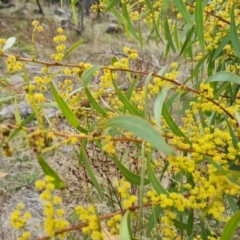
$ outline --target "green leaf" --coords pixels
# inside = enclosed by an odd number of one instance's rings
[[[174,31],[173,32],[174,40],[178,49],[179,49],[179,45],[180,47],[179,43],[178,28],[178,21],[175,21]]]
[[[229,83],[227,82],[222,83],[219,87],[218,85],[216,93],[214,93],[214,99],[218,99],[220,95],[221,95],[224,90],[226,90],[226,89],[229,85]]]
[[[115,62],[119,62],[118,58],[115,56],[113,58],[112,56],[111,62],[113,66]]]
[[[201,232],[202,240],[208,240],[207,234],[208,236],[207,231],[207,230],[205,226],[205,220],[201,218],[200,217],[200,222]]]
[[[6,40],[6,44],[3,46],[2,50],[4,51],[12,47],[14,44],[16,40],[16,37],[11,37]]]
[[[181,0],[173,0],[173,1],[179,12],[188,23],[192,24],[192,21],[189,14],[183,1]]]
[[[129,17],[128,11],[127,10],[126,3],[122,3],[122,12],[123,16],[127,22],[128,23],[124,26],[127,26],[128,29],[137,40],[139,40],[139,38],[135,30]]]
[[[187,235],[190,236],[192,234],[194,222],[194,213],[193,209],[191,210],[190,211],[188,216],[187,229]]]
[[[7,96],[5,97],[1,97],[0,99],[0,103],[9,101],[10,100],[16,97],[14,96]]]
[[[113,158],[114,161],[120,171],[126,180],[130,182],[132,184],[138,186],[141,184],[141,178],[140,176],[133,173],[124,166],[118,159],[116,155],[114,155]],[[148,184],[150,181],[148,179],[144,179],[144,185]]]
[[[31,114],[25,119],[20,123],[19,128],[14,130],[11,134],[8,139],[8,141],[12,140],[18,133],[18,132],[22,130],[20,128],[25,126],[27,124],[33,119],[34,119],[35,115],[35,113],[33,113]]]
[[[119,3],[122,1],[120,0],[113,0],[104,10],[104,12],[106,12],[113,8],[114,7]]]
[[[164,140],[158,131],[155,129],[153,127],[150,123],[139,117],[135,116],[124,115],[122,116],[118,116],[114,118],[111,119],[104,124],[104,128],[111,127],[118,127],[127,131],[129,131],[140,137],[151,144],[153,147],[167,154],[174,154],[174,150],[166,144]]]
[[[123,23],[123,25],[126,21],[125,20],[121,15],[122,14],[118,14],[120,13],[114,8],[109,9],[111,10],[111,11],[115,16],[118,20],[119,23]],[[103,1],[108,5],[109,5],[112,3],[108,0]]]
[[[162,210],[158,204],[157,206],[155,206],[151,215],[149,218],[149,220],[147,228],[147,236],[149,236],[150,235],[152,230],[154,226],[154,225],[158,223],[157,220],[158,220],[161,213],[162,213],[163,209]],[[159,237],[158,239],[160,239]]]
[[[71,4],[72,2],[71,6],[72,14],[75,25],[79,24],[78,23],[78,21],[77,14],[75,4],[72,4],[76,1],[75,0],[71,0]]]
[[[46,175],[50,176],[55,179],[54,180],[53,183],[56,189],[63,189],[65,186],[64,182],[63,182],[54,170],[44,161],[43,157],[39,154],[37,154],[38,162],[42,169],[45,174]]]
[[[88,88],[85,88],[85,92],[90,102],[90,103],[95,110],[104,117],[107,118],[108,115],[107,114],[103,109],[93,97],[90,92]]]
[[[184,42],[180,52],[179,55],[180,57],[188,45],[194,32],[195,28],[193,26],[188,32],[186,35],[186,38]]]
[[[229,132],[231,136],[233,145],[235,149],[238,149],[238,142],[239,142],[235,134],[233,129],[232,128],[232,127],[227,118],[225,118],[225,120],[227,123],[229,130]]]
[[[170,110],[172,106],[179,94],[179,92],[178,92],[174,94],[167,100],[166,105],[167,109]]]
[[[144,109],[145,115],[147,118],[148,114],[148,104],[149,102],[148,97],[148,93],[149,91],[148,86],[152,77],[152,73],[149,73],[146,78],[145,83],[145,94],[144,105]]]
[[[182,132],[174,121],[169,113],[165,104],[163,104],[162,113],[163,116],[170,129],[172,130],[174,134],[180,137],[184,137],[186,140],[186,137]],[[189,140],[186,141],[189,143]]]
[[[235,111],[235,115],[238,122],[239,127],[240,125],[240,116],[238,112],[239,111]]]
[[[206,83],[218,81],[216,82],[233,82],[239,84],[240,84],[240,78],[236,75],[232,73],[228,72],[227,72],[221,71],[223,72],[218,72],[212,75],[205,81]]]
[[[153,13],[154,9],[153,8],[153,4],[149,1],[151,0],[145,0],[145,2],[150,12]]]
[[[138,81],[137,77],[131,84],[128,89],[126,93],[126,97],[129,101],[130,100],[134,89],[136,84]]]
[[[161,13],[161,18],[162,22],[166,22],[165,21],[167,15],[169,3],[169,0],[164,0],[162,4]]]
[[[79,156],[79,162],[83,162],[84,164],[89,177],[90,177],[90,179],[94,186],[97,190],[99,194],[103,199],[104,195],[104,194],[102,189],[98,182],[98,181],[95,176],[92,170],[88,160],[87,157],[85,150],[86,142],[86,140],[85,139],[81,145],[81,148]]]
[[[224,240],[233,239],[231,238],[234,233],[236,230],[238,226],[240,219],[240,211],[236,212],[226,224],[223,229],[222,235],[221,236],[221,240]]]
[[[202,0],[196,0],[195,13],[196,29],[196,31],[200,45],[203,51],[205,48],[204,36],[204,32],[203,19],[204,19],[203,14]]]
[[[233,196],[230,195],[226,195],[226,199],[227,199],[230,206],[233,212],[235,213],[239,210],[237,205],[233,197]]]
[[[70,6],[74,5],[79,1],[77,0],[71,0],[71,5]],[[62,5],[61,4],[61,6],[62,6]]]
[[[141,111],[137,109],[137,107],[132,104],[122,93],[121,91],[116,84],[114,80],[113,81],[112,80],[113,84],[113,85],[118,96],[120,100],[123,104],[124,106],[129,112],[130,113],[134,115],[141,116],[139,117],[144,117],[144,115]]]
[[[80,39],[80,40],[73,44],[65,53],[63,58],[65,58],[76,49],[82,44],[84,40],[82,39]]]
[[[103,67],[101,66],[94,66],[88,69],[82,74],[82,80],[84,89],[85,88],[87,87],[89,83],[92,78],[93,74],[97,71]]]
[[[230,34],[231,40],[233,48],[237,56],[240,57],[240,43],[237,31],[236,22],[235,24],[235,19],[236,15],[234,13],[235,8],[233,5],[231,13],[231,17]]]
[[[124,215],[121,221],[120,228],[120,240],[131,240],[132,236],[131,230],[130,223],[131,212],[128,210]]]
[[[187,229],[187,224],[177,220],[172,219],[174,220],[172,220],[173,222],[175,227],[180,230],[184,230]]]
[[[79,126],[79,122],[77,118],[73,113],[66,103],[59,94],[54,85],[51,81],[50,83],[50,87],[54,97],[60,109],[67,120],[71,126],[77,129],[81,129],[82,132],[87,133],[87,131]]]
[[[166,18],[164,26],[165,30],[165,37],[169,45],[173,52],[176,52],[176,50],[172,40],[172,37],[170,32],[168,23],[168,19]]]
[[[154,171],[153,171],[150,158],[148,156],[147,161],[147,170],[148,176],[151,182],[153,187],[159,195],[160,194],[164,194],[168,195],[168,193],[163,187],[160,182],[156,177]]]
[[[233,177],[240,178],[240,171],[226,170],[218,170],[213,173],[213,174],[218,176]]]
[[[154,106],[154,118],[155,118],[158,129],[160,130],[161,126],[161,117],[163,104],[168,92],[168,87],[164,87],[158,95],[155,101]]]
[[[230,34],[229,34],[223,38],[223,41],[222,39],[218,47],[215,51],[213,55],[212,60],[213,61],[223,52],[223,48],[227,45],[225,44],[228,44],[230,40]]]
[[[14,112],[16,123],[19,124],[22,122],[18,107],[17,100],[15,96],[15,111]]]

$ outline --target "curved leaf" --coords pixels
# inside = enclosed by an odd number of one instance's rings
[[[95,110],[104,117],[107,117],[107,114],[104,110],[98,103],[91,94],[91,93],[88,88],[85,88],[85,92],[90,102],[90,103]]]
[[[114,118],[111,119],[104,124],[104,128],[111,127],[118,127],[127,131],[129,131],[140,137],[151,144],[154,148],[158,149],[167,154],[172,154],[174,153],[173,148],[172,148],[166,144],[160,133],[155,129],[153,127],[150,123],[139,117],[135,116],[124,115],[122,116],[118,116]]]
[[[218,81],[219,82],[233,82],[239,84],[240,84],[240,78],[236,75],[232,73],[228,72],[221,71],[223,72],[218,72],[212,75],[205,81],[206,83]]]
[[[84,129],[80,127],[79,122],[77,118],[68,106],[67,104],[62,98],[59,94],[54,85],[51,81],[50,83],[50,87],[56,101],[60,109],[67,120],[71,126],[75,128],[84,133],[86,133],[88,132]]]
[[[237,56],[240,57],[240,43],[237,30],[237,29],[235,20],[236,16],[234,12],[235,8],[233,5],[231,13],[231,17],[230,34],[231,40],[233,47],[234,50]]]
[[[131,240],[132,238],[130,223],[131,212],[129,211],[127,211],[124,215],[121,221],[120,228],[120,240]]]
[[[204,32],[203,19],[204,21],[203,13],[202,0],[196,0],[195,13],[196,29],[196,31],[200,45],[202,49],[203,51],[205,47],[204,36]]]
[[[158,223],[157,220],[158,220],[160,216],[163,211],[162,207],[161,209],[160,206],[161,205],[156,205],[158,206],[155,206],[151,215],[149,218],[149,220],[147,228],[147,236],[150,236],[152,230],[154,226],[154,225]]]
[[[65,187],[65,186],[64,182],[63,182],[55,171],[46,163],[41,155],[37,154],[38,162],[42,169],[45,174],[52,177],[53,179],[54,177],[54,179],[53,183],[56,189],[61,189]]]
[[[105,8],[104,12],[106,12],[113,8],[114,7],[119,3],[122,1],[120,0],[114,0]]]
[[[173,0],[174,3],[178,10],[186,21],[191,24],[192,24],[192,21],[189,14],[183,1],[181,0]]]
[[[128,23],[124,26],[128,28],[128,29],[137,40],[139,40],[139,38],[134,28],[130,19],[126,5],[126,3],[122,3],[122,12],[123,16],[127,22]]]
[[[153,171],[150,159],[148,156],[147,161],[147,170],[148,176],[152,184],[152,185],[158,194],[166,194],[167,196],[168,192],[163,187],[160,182],[156,177],[154,172]]]
[[[165,104],[163,104],[162,113],[163,116],[170,129],[174,132],[173,133],[180,137],[182,137],[186,138],[185,136],[174,121],[169,113]],[[187,140],[188,143],[191,143],[189,142],[191,141]]]
[[[103,67],[101,66],[94,66],[88,69],[84,72],[83,72],[82,76],[83,86],[85,89],[92,78],[93,74],[97,71]]]
[[[8,139],[8,141],[12,140],[18,133],[20,130],[21,132],[21,127],[25,126],[27,124],[33,119],[34,119],[35,115],[35,113],[30,114],[26,119],[25,119],[20,123],[19,128],[14,130],[11,134]]]
[[[81,145],[81,150],[79,156],[79,162],[83,162],[86,168],[86,170],[94,186],[98,191],[99,194],[103,199],[104,195],[103,191],[96,178],[92,170],[88,160],[87,157],[86,152],[85,154],[86,139]]]
[[[231,239],[232,236],[236,230],[238,225],[240,221],[240,211],[236,212],[226,224],[223,229],[222,235],[221,236],[221,240],[226,240]]]
[[[123,104],[124,106],[129,112],[130,113],[134,115],[136,115],[142,117],[145,115],[135,106],[127,99],[128,98],[124,96],[121,91],[116,84],[114,80],[113,81],[113,85],[118,96],[120,100]]]
[[[82,39],[80,39],[80,40],[73,44],[65,53],[63,58],[65,58],[72,52],[82,44],[84,40]]]
[[[163,104],[168,92],[168,88],[166,87],[164,87],[158,95],[155,101],[154,106],[154,117],[156,121],[157,126],[160,130],[161,124],[161,117]]]
[[[6,44],[3,46],[2,50],[4,51],[12,47],[14,44],[16,40],[16,37],[11,37],[6,40]]]
[[[120,171],[126,180],[132,184],[135,185],[139,186],[141,183],[141,177],[135,174],[129,170],[118,160],[117,156],[114,155],[113,158],[114,161]],[[149,180],[145,178],[144,181],[144,185],[148,184],[150,182]]]

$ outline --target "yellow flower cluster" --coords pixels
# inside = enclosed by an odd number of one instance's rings
[[[38,21],[34,20],[32,23],[32,25],[34,26],[33,33],[36,29],[38,32],[42,32],[44,29],[43,28]]]
[[[128,54],[128,58],[131,59],[137,59],[138,58],[138,54],[136,49],[131,49],[127,47],[124,47],[123,51],[127,54]]]
[[[228,29],[229,26],[227,22],[228,20],[230,23],[230,14],[234,4],[237,1],[212,1],[211,3],[205,6],[204,11],[205,9],[204,17],[207,21],[204,21],[204,38],[206,42],[206,47],[208,51],[212,51],[218,48],[219,45],[227,34],[227,33],[228,32],[223,29]],[[227,55],[222,57],[228,57],[229,55],[233,55],[234,51],[231,44],[227,44],[224,48],[224,50]],[[221,18],[217,19],[215,17],[211,17],[206,13],[208,12],[212,12],[215,11],[215,15],[219,16]],[[234,15],[237,16],[239,15],[240,11],[239,9],[235,9]],[[236,24],[237,26],[240,22],[239,18],[236,17]],[[225,21],[221,21],[221,19],[227,20]],[[215,29],[214,33],[213,29]]]
[[[18,240],[27,240],[31,237],[31,233],[32,232],[26,231],[22,233],[21,236],[16,239]]]
[[[213,98],[213,90],[210,85],[211,84],[207,84],[201,83],[200,86],[200,92],[199,90],[200,95],[204,97],[205,98]]]
[[[47,89],[47,84],[51,82],[51,78],[47,75],[45,76],[35,76],[34,79],[34,83],[35,81],[36,85],[30,85],[29,88],[30,91],[38,90],[42,91],[46,91]],[[44,67],[42,70],[42,72],[48,71],[47,67]]]
[[[128,58],[121,58],[121,60],[119,61],[114,62],[113,66],[116,68],[127,69],[129,66],[129,62]]]
[[[24,205],[22,203],[18,203],[15,210],[12,213],[10,219],[10,223],[13,228],[18,229],[23,228],[27,222],[31,217],[31,213],[29,212],[25,212],[23,215],[22,210],[24,209]]]
[[[169,216],[166,215],[170,215],[168,214],[165,215],[167,216],[163,216],[160,219],[160,223],[161,229],[160,231],[163,238],[164,239],[166,240],[177,239],[178,233],[173,221],[174,217],[172,218]]]
[[[58,85],[60,92],[60,94],[63,99],[67,99],[68,98],[70,93],[73,91],[73,86],[72,88],[73,81],[70,79],[65,79],[64,82],[60,82]]]
[[[182,212],[187,208],[191,207],[191,205],[190,201],[181,194],[173,192],[168,195],[164,194],[160,194],[159,196],[155,190],[151,190],[147,192],[146,197],[148,198],[144,198],[144,201],[147,202],[149,198],[151,202],[154,205],[160,204],[161,208],[167,209],[173,207],[177,209],[178,211]]]
[[[55,236],[55,239],[63,239],[67,236],[66,235],[65,233],[59,234],[56,236],[55,235],[56,232],[66,228],[70,224],[65,220],[63,219],[64,211],[63,209],[58,206],[62,203],[62,199],[59,196],[53,195],[54,186],[53,182],[54,180],[51,176],[46,176],[44,180],[40,180],[35,183],[35,187],[39,190],[43,191],[40,195],[40,199],[44,201],[44,213],[45,217],[44,226],[45,231],[48,236],[53,237]]]
[[[134,21],[138,21],[140,17],[139,12],[137,11],[132,11],[132,13],[131,11],[129,15],[131,20]]]
[[[112,79],[116,79],[117,78],[117,74],[112,72],[111,70],[107,69],[103,69],[104,74],[100,77],[101,81],[100,83],[100,87],[104,89],[111,87],[112,87]]]
[[[16,57],[12,55],[10,55],[7,60],[6,63],[7,63],[7,67],[9,72],[13,72],[21,70],[23,67],[23,63],[19,61],[17,61]]]
[[[127,209],[132,207],[133,205],[137,200],[137,196],[135,195],[130,195],[129,191],[130,193],[131,184],[123,178],[119,181],[116,181],[115,184],[117,186],[117,190],[120,194],[122,199],[124,200],[123,203],[123,208]]]
[[[23,212],[24,207],[25,207],[23,203],[18,203],[15,210],[12,213],[10,217],[10,224],[13,228],[18,229],[22,229],[22,233],[20,237],[16,240],[27,240],[30,238],[31,234],[30,232],[24,230],[24,229],[26,225],[28,220],[32,217],[30,212],[26,211],[27,212]]]
[[[75,209],[77,213],[79,216],[80,221],[85,222],[87,221],[88,225],[87,226],[82,228],[82,232],[86,235],[90,235],[92,240],[102,240],[104,239],[104,235],[101,231],[101,228],[99,222],[97,214],[96,216],[96,211],[94,206],[92,205],[90,205],[87,209],[81,206],[77,206]]]
[[[6,40],[1,38],[0,39],[0,54],[4,53],[3,52],[2,48],[4,48],[2,47],[6,44]]]
[[[114,144],[113,143],[112,138],[109,134],[109,136],[106,136],[103,143],[102,150],[108,153],[109,154],[114,154],[115,152]]]
[[[186,156],[168,156],[168,160],[171,165],[172,166],[174,167],[176,172],[182,171],[181,170],[181,169],[191,173],[192,172],[195,170],[195,161],[190,158]]]
[[[118,235],[119,233],[120,227],[120,223],[122,218],[123,217],[119,214],[115,215],[114,217],[107,221],[107,225],[110,229],[110,233],[113,235]]]
[[[62,43],[63,42],[65,42],[67,38],[66,36],[62,35],[63,31],[63,29],[62,28],[58,28],[57,31],[60,34],[56,36],[53,39],[54,42],[58,44],[56,47],[56,49],[57,53],[55,54],[51,54],[51,58],[55,60],[55,62],[59,62],[63,59],[64,55],[64,51],[66,47],[67,46]]]
[[[91,5],[91,11],[97,13],[95,12],[100,12],[98,11],[102,12],[106,9],[107,5],[105,4],[104,0],[100,0],[100,1],[97,2],[99,3],[95,3]]]
[[[144,88],[140,88],[140,89],[133,90],[131,100],[137,107],[141,112],[144,108],[145,102],[145,94],[146,96]],[[147,98],[150,99],[150,95],[148,95]]]

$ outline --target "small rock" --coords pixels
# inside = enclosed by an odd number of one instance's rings
[[[109,34],[117,34],[122,32],[122,30],[117,24],[111,23],[112,24],[108,24],[110,25],[108,26],[106,31],[105,32]]]
[[[11,105],[4,107],[0,112],[0,120],[3,121],[9,119],[14,119],[15,115],[15,105]],[[19,113],[22,119],[24,119],[28,117],[29,115],[33,113],[32,107],[27,103],[25,102],[21,103],[19,103],[18,106]],[[56,108],[45,108],[44,110],[47,117],[51,119],[52,118],[56,117],[59,112]]]
[[[14,85],[18,85],[24,82],[23,76],[22,78],[19,74],[14,74],[16,75],[12,75],[10,78],[10,84],[14,86]]]

